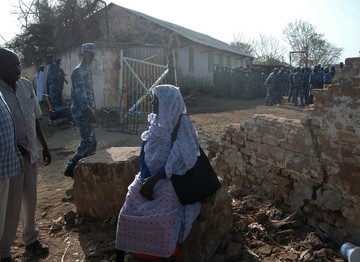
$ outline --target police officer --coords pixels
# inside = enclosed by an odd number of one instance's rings
[[[65,171],[64,176],[73,177],[73,171],[75,167],[80,159],[93,154],[96,152],[96,147],[97,143],[95,133],[95,125],[96,119],[95,115],[94,96],[92,74],[90,67],[95,55],[95,45],[92,43],[84,43],[81,47],[81,51],[82,59],[79,65],[76,66],[71,75],[72,85],[71,93],[72,105],[71,110],[73,118],[80,131],[81,142],[74,155],[67,163],[67,167]]]
[[[331,66],[330,70],[331,78],[332,80],[335,76],[336,70],[335,66]]]
[[[62,91],[60,87],[59,71],[59,67],[58,66],[55,62],[52,54],[48,54],[47,56],[46,54],[46,59],[48,67],[47,72],[47,78],[46,82],[48,95],[54,111],[56,112],[60,112],[64,110],[65,108],[62,103]]]
[[[58,77],[59,85],[59,98],[62,104],[63,104],[62,96],[64,85],[64,83],[68,84],[68,82],[66,78],[65,79],[66,75],[64,71],[61,67],[60,65],[61,63],[61,59],[59,58],[55,58],[54,61],[56,64],[58,68],[58,73],[59,73]]]
[[[332,80],[332,76],[328,66],[327,65],[324,69],[323,81],[324,85],[328,85],[331,84]]]
[[[319,68],[318,66],[314,66],[313,70],[310,75],[309,80],[310,87],[309,90],[309,94],[307,104],[313,104],[313,94],[311,94],[311,90],[316,89],[322,89],[323,87],[323,78],[320,72],[319,73]]]
[[[278,83],[278,72],[279,72],[278,68],[274,68],[265,81],[266,91],[267,91],[266,96],[266,103],[264,103],[268,106],[273,106],[276,101],[275,100],[275,89]]]
[[[294,105],[297,106],[298,104],[299,97],[300,99],[301,106],[304,106],[304,99],[303,80],[303,75],[300,67],[296,67],[298,68],[295,68],[295,72],[293,76],[294,94]]]
[[[288,76],[288,86],[289,84],[288,93],[288,102],[290,102],[295,103],[294,96],[295,92],[294,88],[293,79],[294,71],[296,70],[291,70]]]
[[[304,93],[305,105],[308,105],[309,90],[310,86],[309,80],[311,72],[311,69],[309,67],[305,67],[305,68],[303,72],[303,87]]]

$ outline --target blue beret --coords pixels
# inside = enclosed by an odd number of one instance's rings
[[[93,43],[84,43],[83,45],[82,43],[81,49],[81,53],[86,52],[96,53],[94,52],[96,51],[95,44]]]

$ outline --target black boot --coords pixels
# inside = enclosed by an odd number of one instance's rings
[[[125,251],[120,250],[116,249],[116,262],[124,262],[125,260]]]
[[[77,164],[78,163],[73,162],[72,163],[68,163],[67,167],[64,173],[64,177],[65,176],[73,178],[74,175],[73,172]]]

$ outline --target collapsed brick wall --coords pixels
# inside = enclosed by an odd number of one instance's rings
[[[360,58],[348,58],[345,62],[345,68],[338,72],[333,84],[322,90],[312,90],[315,97],[315,104],[308,107],[304,111],[304,117],[299,120],[280,118],[270,115],[255,115],[240,124],[232,124],[227,126],[225,135],[219,145],[209,147],[209,155],[215,156],[213,162],[218,173],[231,185],[239,186],[276,200],[284,201],[294,210],[298,210],[305,214],[310,225],[315,226],[329,234],[333,238],[340,242],[347,241],[360,242],[360,173]]]

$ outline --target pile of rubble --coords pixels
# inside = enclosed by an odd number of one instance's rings
[[[232,232],[220,244],[216,253],[211,260],[212,262],[229,261],[239,261],[243,262],[258,261],[274,262],[281,261],[320,261],[325,262],[329,261],[336,262],[344,261],[340,253],[340,244],[335,242],[322,232],[315,228],[311,227],[306,224],[306,218],[301,215],[300,212],[287,213],[288,207],[281,203],[272,203],[271,201],[262,199],[259,195],[245,194],[238,189],[233,188],[229,191],[233,198],[233,210],[234,222]]]

